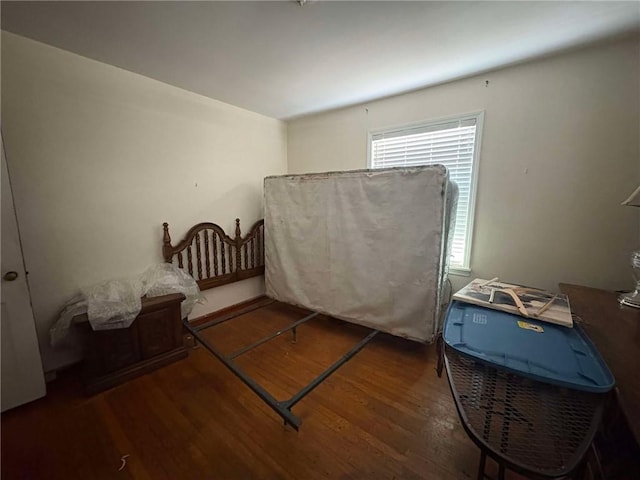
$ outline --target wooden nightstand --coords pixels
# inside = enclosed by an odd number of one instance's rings
[[[89,332],[88,346],[84,364],[83,377],[87,393],[92,394],[109,388],[183,358],[189,354],[183,342],[180,304],[186,298],[183,294],[178,293],[143,299],[141,312],[129,328],[97,331],[92,330],[88,322],[82,323]]]

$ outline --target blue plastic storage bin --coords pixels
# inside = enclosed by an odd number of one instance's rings
[[[448,310],[443,333],[445,343],[462,354],[506,370],[540,381],[578,390],[602,393],[612,389],[615,382],[612,374],[594,346],[579,325],[569,328],[514,315],[454,300]]]

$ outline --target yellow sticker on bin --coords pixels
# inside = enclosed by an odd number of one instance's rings
[[[542,333],[545,331],[544,330],[541,326],[532,324],[524,321],[518,321],[517,323],[519,327],[525,329],[534,331],[538,333]]]

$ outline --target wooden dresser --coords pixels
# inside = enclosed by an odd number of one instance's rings
[[[599,478],[620,480],[640,478],[640,378],[637,373],[640,357],[640,309],[620,305],[617,300],[617,293],[583,286],[560,283],[560,290],[569,297],[572,312],[582,318],[582,325],[608,365],[616,380],[616,388],[603,418],[602,426],[595,442],[602,474]]]
[[[88,341],[83,374],[86,391],[91,394],[104,390],[188,356],[183,339],[180,306],[185,297],[181,292],[152,298],[143,298],[141,312],[129,328],[97,331],[92,330],[88,322],[83,323],[88,332]]]

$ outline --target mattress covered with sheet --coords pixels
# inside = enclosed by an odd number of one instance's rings
[[[358,324],[422,342],[432,342],[438,324],[445,263],[447,212],[455,202],[451,200],[453,189],[443,166],[411,168],[367,170],[267,177],[264,184],[265,200],[265,272],[266,292],[269,297]]]

